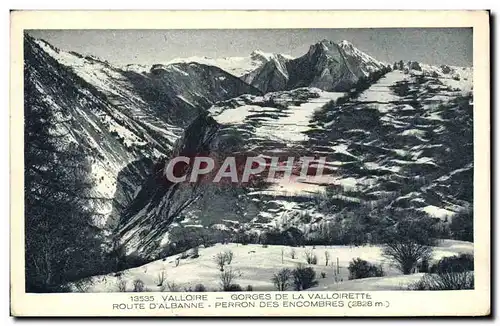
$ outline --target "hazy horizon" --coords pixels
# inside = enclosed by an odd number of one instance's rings
[[[73,51],[86,55],[93,55],[117,65],[132,64],[141,64],[148,65],[167,62],[175,58],[198,56],[205,56],[214,58],[227,57],[243,57],[258,49],[265,52],[288,54],[297,57],[304,55],[311,45],[325,39],[337,42],[347,40],[354,44],[357,48],[379,60],[389,63],[401,60],[406,61],[410,60],[435,65],[445,64],[459,66],[472,66],[472,45],[473,37],[472,28],[364,28],[362,29],[296,29],[208,30],[28,30],[27,33],[37,38],[41,38],[64,51]]]

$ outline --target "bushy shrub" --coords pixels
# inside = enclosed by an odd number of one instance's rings
[[[246,291],[253,291],[253,286],[252,285],[248,285],[246,288]]]
[[[373,277],[380,277],[384,275],[382,268],[379,266],[374,265],[365,260],[358,258],[352,260],[349,264],[348,268],[349,272],[349,280],[356,279],[366,278]]]
[[[387,241],[383,248],[383,256],[391,259],[400,271],[406,275],[411,274],[417,266],[418,262],[431,257],[432,253],[432,245],[436,243],[435,235],[436,231],[434,227],[435,222],[429,218],[407,218],[400,221],[392,228],[386,231],[385,237]]]
[[[193,292],[206,292],[206,287],[202,284],[199,284],[195,285],[195,286],[193,290]]]
[[[428,258],[425,258],[421,260],[417,265],[418,272],[428,273],[430,269],[429,260]]]
[[[311,250],[306,250],[304,253],[306,260],[307,263],[310,264],[314,265],[317,264],[317,255]]]
[[[312,287],[318,284],[315,271],[311,267],[307,267],[300,265],[294,269],[293,274],[294,289],[299,291],[307,289]]]
[[[321,276],[322,278],[326,278],[326,273],[325,272],[321,272]]]
[[[180,286],[176,283],[172,281],[173,282],[167,282],[166,285],[166,290],[167,288],[169,292],[179,292],[180,290]]]
[[[232,292],[236,292],[243,291],[243,290],[239,284],[231,284],[223,291]]]
[[[191,258],[198,258],[199,256],[199,247],[197,246],[191,249],[191,253],[190,254]]]
[[[89,288],[91,288],[93,284],[93,281],[90,279],[83,279],[73,283],[74,287],[78,293],[85,293],[89,292]],[[62,292],[70,292],[70,288],[66,289],[66,286],[61,287],[61,289]]]
[[[408,286],[408,290],[455,290],[474,289],[474,272],[460,272],[458,273],[426,274],[418,281]]]
[[[231,269],[227,269],[229,270],[222,271],[219,276],[220,286],[223,291],[230,291],[229,289],[233,284],[233,282],[237,277],[236,273]]]
[[[133,285],[133,291],[136,292],[145,292],[146,289],[143,281],[139,279],[135,279]]]
[[[276,289],[280,291],[284,291],[290,286],[292,282],[291,281],[293,274],[293,273],[290,269],[286,268],[285,268],[276,273],[275,273],[271,279],[272,282]]]
[[[127,292],[126,289],[127,282],[124,280],[120,278],[119,278],[117,283],[118,291],[121,292]]]
[[[228,250],[224,252],[224,255],[225,261],[228,265],[231,264],[231,263],[233,259],[234,255],[233,251],[229,250]]]
[[[462,211],[453,217],[450,224],[450,228],[452,235],[454,239],[472,242],[474,241],[473,220],[473,211]]]
[[[468,271],[474,271],[474,259],[473,255],[469,254],[461,254],[449,257],[444,257],[437,263],[432,266],[430,270],[431,273],[456,273]]]

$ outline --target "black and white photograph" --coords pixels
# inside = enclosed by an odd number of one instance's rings
[[[25,293],[165,293],[195,297],[204,292],[235,292],[242,297],[262,292],[324,293],[387,291],[475,290],[475,244],[478,240],[474,222],[475,134],[474,32],[472,27],[221,29],[27,29],[23,30],[23,91],[24,217],[24,265]],[[164,308],[196,308],[197,303],[179,299]],[[288,303],[291,308],[309,307],[301,300]],[[222,308],[246,308],[237,300]]]

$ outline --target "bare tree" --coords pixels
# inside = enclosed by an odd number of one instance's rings
[[[95,226],[93,217],[100,215],[94,210],[105,200],[94,195],[92,189],[95,181],[92,175],[92,166],[91,149],[83,143],[72,141],[75,121],[71,116],[69,108],[78,104],[70,101],[64,105],[46,102],[44,97],[53,95],[41,93],[35,81],[42,77],[52,92],[57,92],[57,84],[63,80],[40,76],[35,64],[26,64],[24,72],[24,185],[24,213],[25,235],[24,240],[25,282],[26,292],[55,292],[64,291],[68,283],[92,275],[105,274],[112,270],[114,259],[107,259],[102,230]],[[28,52],[34,43],[25,38],[25,48]]]
[[[173,281],[171,282],[167,282],[167,287],[170,292],[179,292],[180,287],[179,286],[178,284]]]
[[[224,253],[225,261],[228,265],[231,264],[231,263],[233,259],[234,255],[233,251],[229,250],[226,250]]]
[[[215,256],[214,260],[216,264],[219,268],[222,273],[224,270],[224,266],[226,262],[226,257],[225,253],[221,252]]]
[[[237,273],[235,273],[231,268],[225,271],[221,271],[220,276],[220,285],[222,290],[224,291],[228,291],[236,278],[237,278]]]
[[[119,293],[120,292],[126,292],[126,288],[127,282],[120,277],[118,279],[117,285]]]
[[[288,269],[289,268],[285,268],[281,270],[278,273],[274,274],[271,280],[276,288],[280,291],[285,291],[288,287],[292,285],[292,278],[293,274],[292,270]]]
[[[157,275],[157,286],[162,286],[165,279],[165,273],[164,271],[160,271],[162,272]]]
[[[325,251],[325,266],[328,266],[329,261],[330,257],[330,253],[327,251]]]
[[[304,252],[304,253],[306,260],[307,263],[310,264],[317,264],[317,257],[315,253],[311,250],[309,249]]]

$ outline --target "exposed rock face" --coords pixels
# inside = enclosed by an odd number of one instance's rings
[[[150,256],[158,253],[164,237],[168,235],[169,227],[181,213],[201,197],[202,193],[199,182],[193,183],[172,183],[165,177],[166,159],[156,163],[153,171],[123,215],[118,229],[117,242],[128,250],[142,256]],[[210,155],[211,147],[219,127],[216,122],[205,114],[201,114],[188,126],[171,156],[185,156],[192,157],[196,155]],[[192,166],[188,166],[184,168],[188,176]]]

